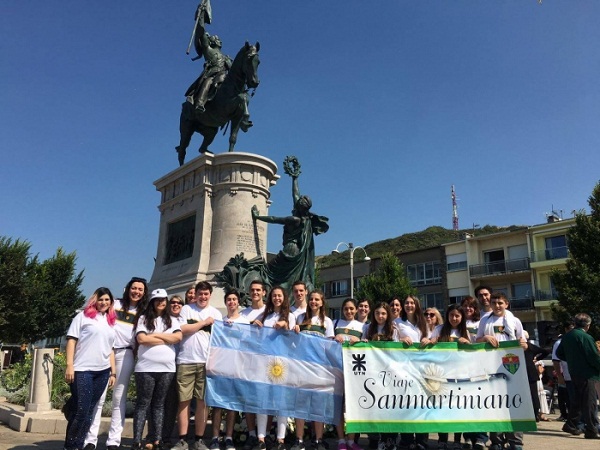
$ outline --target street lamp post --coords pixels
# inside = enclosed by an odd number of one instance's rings
[[[350,291],[350,297],[354,299],[354,253],[357,249],[361,249],[365,253],[364,261],[370,261],[370,257],[367,254],[366,250],[361,246],[354,246],[352,242],[348,243],[344,242],[340,242],[332,252],[332,254],[339,254],[340,252],[339,250],[340,246],[346,246],[349,251],[350,255],[350,280],[351,284]]]

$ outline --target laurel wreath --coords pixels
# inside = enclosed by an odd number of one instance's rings
[[[300,164],[298,160],[295,156],[287,156],[283,163],[284,172],[288,175],[292,177],[298,177],[301,172],[301,168]]]

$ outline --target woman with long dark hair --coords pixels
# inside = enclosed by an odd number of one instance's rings
[[[142,435],[149,409],[152,408],[153,434],[150,439],[154,449],[158,449],[161,443],[165,400],[170,385],[175,373],[176,345],[181,341],[182,335],[179,322],[171,318],[168,309],[168,295],[164,289],[157,289],[152,292],[150,302],[145,310],[139,316],[134,329],[138,347],[138,360],[135,367],[136,395],[136,402],[133,420],[134,436],[132,449],[141,449]]]
[[[136,344],[133,329],[138,311],[144,310],[148,301],[148,292],[146,279],[137,277],[132,277],[125,287],[122,299],[115,299],[114,308],[117,318],[115,329],[116,334],[114,347],[116,370],[116,379],[113,389],[111,420],[106,446],[107,450],[118,450],[125,421],[127,392],[131,376],[135,365],[134,348]],[[96,449],[103,405],[106,391],[98,403],[92,425],[85,440],[86,447],[90,443]]]
[[[271,290],[268,295],[264,313],[260,317],[260,319],[256,319],[253,324],[260,327],[270,327],[281,330],[289,330],[295,328],[295,317],[290,311],[290,305],[287,292],[280,286],[274,286]],[[257,414],[258,450],[265,450],[266,446],[265,439],[268,419],[266,414]],[[285,446],[284,442],[287,424],[287,417],[278,415],[277,418],[277,446],[272,447],[277,450],[285,450]]]
[[[113,385],[116,377],[113,347],[115,340],[115,332],[114,327],[116,319],[113,296],[108,288],[102,287],[97,289],[88,301],[83,311],[77,314],[73,320],[67,333],[65,381],[70,385],[71,395],[67,417],[68,422],[64,446],[66,450],[82,449],[84,445],[84,440],[91,426],[96,406],[107,387]]]
[[[380,303],[376,304],[371,313],[370,320],[370,324],[365,329],[363,336],[363,340],[370,341],[397,341],[398,337],[397,330],[394,325],[393,312],[389,304],[381,301]]]
[[[408,345],[422,342],[427,339],[428,331],[426,321],[421,308],[419,300],[416,296],[410,295],[403,300],[401,316],[395,322],[399,335],[399,340]],[[400,445],[409,448],[422,449],[427,448],[428,434],[424,433],[400,433]]]

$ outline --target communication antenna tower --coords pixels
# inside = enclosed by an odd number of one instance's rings
[[[459,228],[459,219],[457,209],[457,203],[455,189],[454,185],[451,186],[452,209],[452,218],[453,230],[458,232]]]

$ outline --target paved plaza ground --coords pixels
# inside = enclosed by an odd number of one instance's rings
[[[538,431],[525,433],[525,449],[532,450],[600,450],[600,441],[589,441],[580,436],[571,436],[561,431],[562,422],[552,421],[538,423]],[[63,436],[55,434],[44,434],[21,432],[16,432],[4,424],[0,424],[0,450],[62,450]],[[436,435],[430,435],[430,449],[437,449]],[[124,438],[123,448],[128,449],[131,444],[130,436]],[[100,438],[101,445],[98,450],[105,450],[104,443],[106,436]],[[336,449],[336,441],[330,441],[330,449]],[[366,447],[367,443],[366,439],[361,439],[360,444]],[[549,415],[550,418],[555,419],[557,415]]]

